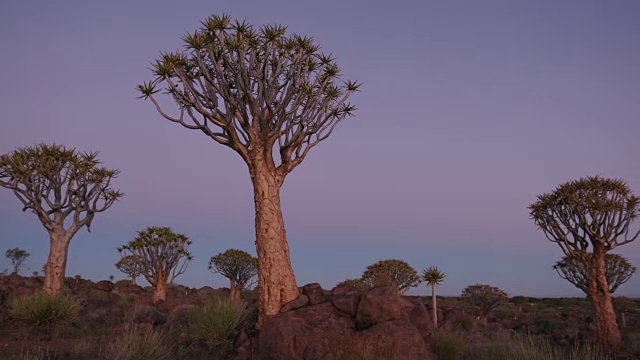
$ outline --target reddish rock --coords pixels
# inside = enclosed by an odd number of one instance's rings
[[[356,316],[358,306],[360,299],[360,295],[355,292],[332,296],[330,299],[331,304],[338,310],[347,314],[354,317]]]
[[[357,328],[362,330],[381,322],[395,320],[409,320],[409,312],[414,306],[407,300],[396,293],[395,289],[389,286],[381,286],[372,288],[364,292],[361,297],[359,302],[356,316]]]
[[[400,360],[428,360],[437,358],[431,353],[430,348],[421,335],[420,332],[414,324],[403,320],[393,320],[379,323],[367,329],[356,334],[356,338],[363,339],[364,342],[366,338],[377,340],[379,345],[385,349],[385,353],[390,352],[389,359]]]
[[[307,295],[301,294],[303,295],[300,295],[295,299],[286,304],[282,307],[280,312],[282,313],[297,309],[305,306],[309,304],[309,299]]]
[[[435,358],[430,349],[433,344],[433,330],[428,312],[421,302],[414,302],[401,297],[391,288],[382,287],[372,289],[362,294],[353,291],[345,292],[338,290],[336,295],[329,295],[322,291],[323,295],[328,301],[318,304],[307,305],[309,296],[304,294],[283,308],[279,314],[266,318],[262,325],[257,344],[258,353],[269,354],[272,359],[287,360],[333,360],[353,356],[366,356],[374,348],[384,353],[389,359],[406,360],[430,360]],[[321,288],[314,286],[307,293],[320,293]],[[294,301],[297,309],[287,310]]]
[[[326,302],[327,301],[327,297],[324,290],[321,288],[320,284],[316,283],[311,283],[303,286],[302,290],[302,294],[307,295],[309,299],[309,304],[314,305]]]

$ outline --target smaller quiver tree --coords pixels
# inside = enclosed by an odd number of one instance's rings
[[[477,284],[466,287],[460,296],[474,306],[475,306],[479,313],[482,324],[486,325],[488,322],[488,317],[492,310],[506,303],[509,299],[508,295],[502,290],[496,287],[493,287],[489,285]]]
[[[124,256],[115,264],[116,268],[131,278],[131,283],[137,286],[136,278],[142,274],[142,267],[141,262],[135,255],[131,255]]]
[[[560,277],[566,280],[588,295],[588,270],[584,265],[583,257],[588,260],[594,257],[588,253],[581,255],[573,254],[569,256],[565,256],[552,267],[556,270]],[[636,268],[630,264],[628,260],[620,255],[607,253],[604,257],[605,263],[605,275],[609,288],[610,293],[613,294],[619,286],[627,282],[636,270]]]
[[[18,275],[19,272],[23,265],[26,260],[31,254],[26,251],[16,247],[12,249],[8,249],[5,254],[7,258],[11,260],[13,268],[12,274]]]
[[[125,245],[117,248],[123,259],[127,255],[133,255],[139,260],[141,273],[154,289],[153,302],[156,304],[162,303],[166,298],[166,290],[168,283],[172,282],[176,277],[185,272],[190,262],[193,258],[188,249],[191,242],[188,237],[183,234],[174,233],[170,227],[150,227],[142,231],[139,231],[137,237]]]
[[[399,294],[404,294],[410,287],[415,287],[421,282],[420,277],[414,268],[404,261],[395,259],[390,259],[386,260],[382,260],[367,267],[362,276],[361,280],[370,286],[383,286],[388,285],[396,288]]]
[[[432,314],[434,325],[438,329],[437,305],[436,294],[436,286],[440,285],[444,280],[446,276],[438,267],[433,266],[424,270],[422,275],[422,279],[431,287],[432,293]]]
[[[234,249],[230,249],[211,258],[209,264],[209,270],[214,274],[220,274],[230,280],[230,299],[235,300],[240,299],[240,292],[255,283],[258,270],[258,259],[245,251]]]
[[[30,147],[18,147],[12,152],[0,156],[0,186],[11,190],[23,206],[23,212],[28,210],[36,215],[49,234],[50,242],[49,254],[46,266],[43,289],[48,295],[62,295],[70,242],[74,235],[85,226],[89,232],[95,214],[103,212],[110,208],[124,194],[110,187],[112,180],[118,176],[119,170],[100,167],[101,162],[97,158],[98,152],[78,152],[75,148],[68,149],[61,145],[43,143]]]

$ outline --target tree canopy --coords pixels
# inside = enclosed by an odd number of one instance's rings
[[[282,178],[302,162],[310,149],[329,136],[340,121],[353,113],[355,107],[346,101],[361,85],[353,81],[342,81],[340,69],[332,56],[320,52],[320,47],[314,43],[312,38],[295,34],[287,35],[287,27],[279,25],[267,25],[257,28],[243,21],[234,20],[228,15],[214,15],[201,22],[201,28],[182,37],[185,51],[164,53],[152,64],[154,79],[137,86],[142,98],[151,100],[160,114],[165,118],[186,128],[201,131],[216,142],[231,147],[248,163],[251,149],[263,148],[270,159],[275,144],[279,149],[280,160],[276,172]],[[177,106],[177,115],[165,111],[154,95],[162,90],[169,94]]]
[[[22,249],[16,247],[12,249],[8,249],[5,254],[7,258],[11,260],[14,269],[12,273],[14,274],[18,274],[23,265],[24,261],[30,256],[30,253]]]
[[[382,260],[367,267],[362,276],[362,280],[370,286],[376,286],[389,285],[397,288],[399,293],[404,294],[410,287],[415,287],[421,282],[420,277],[414,268],[404,261],[395,259],[390,259],[386,260]]]
[[[575,254],[571,256],[565,256],[553,266],[559,275],[581,290],[588,295],[588,278],[589,274],[588,269],[584,266],[584,261],[588,261],[592,257],[588,254],[580,255]],[[609,288],[610,293],[614,293],[619,286],[627,282],[637,269],[629,263],[627,259],[617,254],[605,254],[605,275]]]
[[[187,236],[183,234],[176,233],[169,227],[149,227],[144,230],[137,232],[137,237],[125,245],[118,248],[119,252],[123,258],[132,255],[139,262],[141,273],[145,278],[155,289],[154,298],[154,302],[160,302],[165,300],[165,289],[167,282],[171,283],[176,277],[185,272],[190,262],[193,258],[188,250],[191,242]]]
[[[209,264],[209,269],[213,274],[218,273],[230,280],[232,293],[230,298],[236,298],[239,296],[236,292],[244,289],[253,284],[258,271],[258,260],[247,252],[235,249],[230,249],[211,258]]]

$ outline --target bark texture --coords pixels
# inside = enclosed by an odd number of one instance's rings
[[[438,326],[437,307],[436,296],[435,283],[433,284],[431,284],[432,290],[432,309],[433,319],[434,325],[437,330]]]
[[[592,257],[582,260],[586,262],[585,266],[590,269],[588,283],[588,294],[591,301],[594,315],[594,322],[596,329],[596,336],[597,342],[601,347],[609,349],[620,349],[622,346],[622,338],[618,327],[607,280],[605,274],[605,251],[603,242],[595,242]]]
[[[298,297],[299,292],[290,260],[290,255],[280,201],[280,190],[283,179],[273,171],[269,171],[269,165],[257,160],[250,168],[254,188],[256,244],[258,259],[260,298],[259,305],[259,317],[258,324],[261,324],[265,316],[275,315],[279,313],[282,306]]]
[[[236,283],[234,279],[230,279],[230,299],[233,300],[238,300],[240,297],[240,290]]]
[[[50,250],[45,271],[44,288],[45,293],[52,295],[60,295],[63,293],[69,243],[73,235],[65,231],[60,227],[49,231],[50,239]]]
[[[160,275],[162,276],[159,276],[155,284],[153,284],[154,286],[154,293],[152,297],[152,300],[154,304],[159,304],[165,301],[166,299],[166,292],[168,280],[168,276]]]

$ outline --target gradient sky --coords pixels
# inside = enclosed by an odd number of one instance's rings
[[[177,282],[190,286],[227,286],[227,280],[206,270],[209,257],[233,247],[254,253],[254,213],[250,178],[242,159],[230,149],[161,118],[150,103],[136,99],[135,85],[152,78],[148,65],[160,52],[180,49],[180,36],[195,29],[207,15],[227,13],[256,25],[275,23],[286,25],[293,32],[313,36],[325,52],[334,54],[346,77],[365,83],[352,101],[360,109],[327,140],[312,150],[302,165],[288,177],[282,191],[283,208],[294,269],[300,285],[317,281],[327,288],[344,279],[359,277],[366,266],[382,259],[397,258],[408,262],[419,271],[434,264],[448,275],[439,294],[458,295],[465,286],[482,282],[504,289],[510,296],[582,296],[581,292],[556,274],[551,267],[562,255],[560,247],[546,240],[529,218],[527,206],[562,182],[588,175],[623,178],[640,194],[640,160],[637,153],[640,124],[640,1],[634,0],[333,1],[166,1],[162,0],[112,1],[65,0],[57,1],[4,1],[0,6],[0,106],[1,110],[0,153],[40,142],[54,142],[84,150],[98,150],[105,166],[123,171],[114,185],[127,195],[108,211],[95,217],[91,234],[82,229],[71,242],[67,275],[100,280],[108,277],[125,278],[113,265],[119,259],[116,249],[149,225],[168,226],[191,237],[195,260]],[[32,253],[26,264],[39,271],[48,254],[48,235],[33,213],[22,213],[18,200],[9,190],[0,189],[0,251],[17,246]],[[616,250],[640,267],[640,240]],[[640,296],[640,275],[636,274],[616,295]],[[427,294],[423,284],[409,294]],[[11,266],[3,256],[0,269]]]

